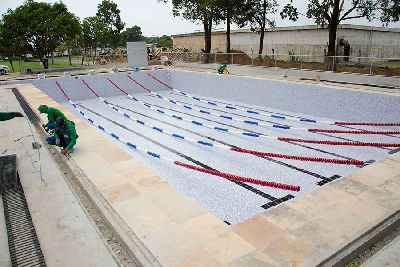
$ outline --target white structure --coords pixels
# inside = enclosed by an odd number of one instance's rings
[[[148,53],[147,49],[146,44],[145,42],[127,42],[128,65],[128,67],[135,68],[144,67],[148,67]]]
[[[362,57],[374,57],[387,58],[400,57],[400,28],[387,28],[352,25],[339,25],[337,32],[337,53],[339,56]],[[314,56],[305,61],[321,61],[328,49],[328,30],[315,25],[309,26],[279,27],[267,29],[265,33],[263,54],[271,55],[276,54],[288,55],[290,52],[296,55],[309,55]],[[241,30],[233,30],[231,36],[231,49],[242,51],[254,57],[258,54],[259,44],[259,35],[247,29]],[[173,36],[173,42],[174,48],[184,48],[194,52],[200,52],[204,47],[204,34],[200,32],[199,33],[183,34]],[[212,33],[212,52],[226,52],[226,35],[225,31],[220,31]]]

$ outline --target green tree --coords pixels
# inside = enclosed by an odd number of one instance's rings
[[[53,5],[53,14],[55,15],[54,22],[54,32],[58,32],[60,40],[55,40],[56,43],[64,43],[67,47],[68,54],[69,58],[69,64],[72,65],[71,58],[71,49],[76,48],[79,43],[81,32],[81,27],[79,19],[73,14],[68,11],[66,5]]]
[[[155,43],[159,45],[160,46],[167,47],[169,48],[173,46],[173,41],[171,37],[166,35],[164,35],[160,37],[152,36],[154,37],[145,37],[146,43],[149,44],[153,44]]]
[[[220,15],[219,16],[220,21],[225,21],[227,29],[226,31],[226,35],[227,45],[226,52],[229,53],[231,52],[231,37],[230,39],[231,31],[231,26],[232,22],[236,22],[239,26],[241,24],[243,11],[244,12],[245,12],[244,7],[247,5],[244,5],[244,1],[242,0],[221,0],[217,2],[217,7],[219,11],[216,16]],[[214,21],[219,22],[216,18]]]
[[[121,21],[120,12],[117,5],[111,0],[103,0],[98,6],[96,15],[101,23],[106,27],[105,34],[101,37],[103,38],[103,42],[112,47],[117,47],[120,43],[121,37],[120,32],[125,28],[125,23]]]
[[[160,37],[158,42],[160,46],[171,48],[173,45],[173,41],[171,37],[166,35],[164,35]]]
[[[276,0],[247,0],[244,4],[242,17],[240,18],[241,22],[240,23],[246,24],[246,23],[250,24],[252,31],[256,32],[260,35],[259,44],[259,49],[258,54],[261,61],[264,44],[264,39],[266,26],[275,27],[275,20],[268,18],[267,14],[273,14],[277,12],[278,4]]]
[[[104,26],[96,16],[91,16],[93,17],[88,17],[84,18],[84,19],[81,26],[82,28],[82,42],[85,49],[85,56],[87,53],[87,48],[92,48],[91,51],[92,52],[93,47],[95,51],[95,57],[98,45],[100,45],[104,46],[105,44],[101,45],[102,36],[104,36],[105,28]]]
[[[129,28],[125,28],[127,29],[121,33],[121,45],[125,46],[126,44],[126,42],[133,42],[146,40],[142,34],[141,28],[139,26],[135,25],[135,26]]]
[[[203,24],[205,45],[204,52],[209,54],[211,51],[211,35],[213,22],[217,21],[219,19],[218,10],[218,5],[216,0],[172,0],[173,8],[173,16],[181,16],[185,19],[195,22],[199,21]],[[157,0],[160,2],[168,2],[168,0]]]
[[[79,34],[79,29],[77,30],[74,25],[79,25],[79,22],[73,14],[69,13],[67,8],[62,2],[51,4],[39,2],[35,2],[32,0],[27,0],[24,4],[18,7],[14,10],[9,10],[3,17],[4,27],[6,28],[10,27],[16,29],[16,33],[18,40],[25,46],[24,54],[31,53],[39,58],[45,68],[48,68],[46,57],[54,51],[60,43],[68,40],[74,36]],[[17,47],[21,47],[18,43]]]
[[[359,18],[365,18],[371,21],[375,19],[379,19],[386,24],[392,21],[399,21],[399,9],[400,2],[397,0],[386,1],[378,0],[309,0],[307,8],[306,17],[314,20],[316,24],[327,28],[329,32],[328,51],[326,61],[327,65],[327,69],[336,69],[334,57],[336,54],[336,39],[338,26],[344,21]],[[294,21],[298,20],[299,11],[293,4],[291,0],[284,8],[281,13],[281,18],[288,18]]]
[[[17,22],[13,19],[14,17],[14,11],[10,9],[6,12],[8,13],[3,14],[2,19],[0,22],[0,56],[7,57],[10,63],[12,70],[14,71],[13,59],[20,58],[25,52],[29,47],[29,46],[25,39],[20,37],[25,35]]]

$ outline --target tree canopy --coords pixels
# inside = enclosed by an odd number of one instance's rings
[[[104,43],[112,47],[116,47],[121,43],[120,37],[121,38],[120,32],[125,28],[125,23],[121,19],[120,15],[120,11],[116,3],[111,0],[103,0],[98,6],[96,15],[101,24],[102,23],[105,28],[104,34],[102,35],[103,43]]]
[[[126,30],[121,33],[121,45],[125,45],[127,41],[128,42],[144,41],[145,39],[143,35],[142,34],[141,27],[140,27],[136,25],[135,26],[128,28],[124,29]]]
[[[215,21],[220,18],[215,14],[218,14],[218,1],[214,0],[172,0],[173,10],[173,15],[182,17],[193,22],[199,22],[203,25],[205,36],[205,46],[204,53],[210,53],[211,49],[211,38],[212,26]],[[157,0],[160,2],[168,3],[168,0]]]
[[[25,53],[31,53],[36,56],[44,63],[46,63],[45,58],[55,50],[60,43],[71,41],[78,36],[80,32],[79,21],[76,16],[69,12],[66,6],[62,2],[51,4],[29,0],[14,10],[9,9],[2,17],[2,35],[0,39],[4,41],[0,47],[9,47],[5,39],[9,37],[13,40],[14,44],[10,46],[10,53],[14,55]],[[15,32],[11,33],[11,29]]]
[[[267,14],[273,14],[277,12],[278,4],[276,0],[248,0],[245,2],[245,6],[243,14],[242,23],[249,24],[252,30],[260,34],[259,47],[258,55],[261,55],[263,51],[265,30],[267,26],[275,27],[275,21],[269,18]]]

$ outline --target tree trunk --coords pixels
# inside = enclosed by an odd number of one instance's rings
[[[231,16],[230,11],[231,10],[227,9],[227,17],[226,21],[227,27],[226,35],[227,41],[227,45],[226,52],[229,53],[231,52],[231,40],[230,36],[231,30],[230,25],[231,27]]]
[[[12,57],[9,57],[9,61],[11,66],[12,71],[14,71],[13,61]]]
[[[95,53],[93,59],[93,66],[95,62],[95,58],[97,57],[97,45],[94,46]]]
[[[267,1],[265,0],[263,2],[263,6],[262,21],[260,29],[260,40],[258,56],[260,63],[262,60],[262,56],[264,41],[265,32],[266,22],[266,17]]]
[[[210,56],[211,48],[211,36],[212,20],[206,15],[205,14],[203,23],[204,29],[204,33],[205,47],[204,51],[205,55],[205,63],[209,63],[211,60],[211,54]]]
[[[68,49],[69,64],[71,67],[72,63],[72,59],[71,56],[72,58],[71,54],[71,50],[69,46],[68,46],[67,50]]]
[[[265,27],[264,25],[264,29],[261,30],[260,35],[260,42],[259,46],[258,57],[259,61],[262,61],[262,56],[264,41],[265,31]]]
[[[326,69],[336,71],[336,58],[335,60],[336,52],[336,44],[337,28],[339,24],[339,22],[340,0],[334,0],[334,6],[332,11],[331,20],[328,25],[329,34],[328,51],[327,57],[326,60]]]
[[[210,53],[211,51],[211,26],[209,22],[209,18],[205,19],[203,25],[204,23],[205,39],[205,53]]]
[[[54,52],[52,50],[52,54],[51,52],[52,56],[52,57],[51,60],[52,58],[52,63],[54,66]]]

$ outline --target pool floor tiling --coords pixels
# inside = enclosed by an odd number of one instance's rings
[[[34,109],[41,103],[60,108],[76,123],[79,137],[75,151],[72,157],[110,204],[162,264],[170,265],[188,263],[194,258],[202,264],[208,263],[242,265],[260,263],[282,266],[295,262],[303,264],[316,263],[391,214],[399,200],[399,153],[390,154],[394,148],[334,146],[279,141],[271,137],[281,137],[348,142],[400,143],[398,135],[366,135],[314,133],[301,129],[286,129],[270,127],[277,124],[301,128],[352,130],[400,131],[400,127],[343,126],[287,120],[249,113],[240,109],[223,108],[222,104],[292,118],[304,118],[320,121],[398,122],[400,99],[396,97],[325,88],[320,86],[177,71],[152,71],[153,75],[174,88],[219,105],[213,105],[180,95],[151,78],[146,72],[133,73],[130,77],[160,95],[155,95],[139,86],[124,74],[116,74],[43,80],[32,82],[39,90],[28,85],[21,87],[21,92]],[[81,111],[103,128],[124,140],[169,159],[222,172],[261,180],[300,186],[299,192],[245,183],[240,183],[181,167],[133,149],[91,124],[68,102],[56,85],[56,80]],[[372,164],[364,166],[342,165],[257,156],[230,151],[231,147],[290,155],[348,160],[361,160]],[[130,117],[122,115],[96,97],[88,88],[83,81],[108,103]],[[206,146],[171,136],[165,133],[174,133],[186,139],[211,143],[215,146]],[[113,85],[111,81],[140,101],[130,99]],[[242,132],[259,133],[270,137],[254,137],[238,134]],[[230,129],[228,133],[198,125],[200,124]],[[225,117],[261,122],[257,125],[229,119]]]
[[[400,99],[395,97],[378,96],[325,88],[243,78],[164,71],[152,74],[178,90],[191,94],[207,101],[199,101],[172,90],[145,73],[102,75],[90,77],[56,79],[66,93],[89,118],[120,138],[163,157],[201,167],[245,177],[297,186],[301,188],[299,192],[237,182],[183,168],[138,152],[109,135],[107,137],[118,145],[123,150],[147,166],[160,177],[186,195],[194,199],[202,206],[229,224],[235,224],[291,199],[307,193],[323,185],[356,171],[360,166],[303,161],[234,152],[230,147],[237,147],[249,150],[289,155],[344,160],[358,160],[370,163],[385,158],[393,148],[322,145],[279,141],[272,137],[287,137],[303,139],[352,142],[400,143],[399,137],[395,135],[364,135],[307,132],[307,128],[343,130],[399,131],[400,127],[341,126],[300,121],[299,117],[320,121],[395,121],[400,109]],[[53,79],[34,83],[42,90],[74,114],[79,115],[78,111],[66,100]],[[272,127],[279,125],[289,126],[301,129],[284,129]],[[247,136],[239,133],[259,133],[262,137]],[[349,99],[353,101],[347,107],[341,108]],[[99,99],[95,94],[105,99],[109,105]],[[225,132],[214,128],[228,129],[232,132]],[[284,117],[288,119],[267,116],[267,114]],[[189,88],[188,80],[195,80]],[[130,99],[125,93],[132,95],[135,99]]]

